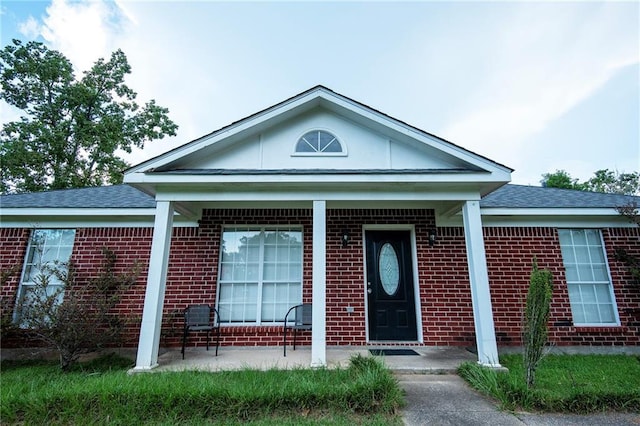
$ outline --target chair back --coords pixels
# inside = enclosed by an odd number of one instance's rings
[[[302,304],[296,307],[295,314],[295,326],[312,326],[312,304]]]
[[[206,304],[201,304],[199,305],[192,305],[188,306],[185,310],[185,327],[198,326],[205,326],[211,324],[211,307]]]

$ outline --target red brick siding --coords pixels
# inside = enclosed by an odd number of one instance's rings
[[[27,245],[31,232],[29,229],[7,228],[0,228],[0,273],[6,273],[14,267],[16,272],[10,276],[0,289],[0,299],[2,306],[2,315],[8,314],[12,316],[15,306],[16,298],[23,266]],[[2,347],[14,347],[20,344],[20,340],[16,340],[15,336],[3,334],[1,344]]]
[[[473,314],[469,284],[464,232],[461,227],[437,227],[438,239],[434,247],[429,247],[427,231],[435,225],[433,211],[426,209],[329,209],[327,213],[327,339],[329,345],[366,345],[365,287],[363,241],[363,225],[411,225],[415,227],[421,315],[424,345],[455,345],[470,346],[475,344]],[[614,260],[614,248],[621,247],[640,256],[640,229],[604,229],[603,233],[622,327],[578,328],[570,326],[571,314],[556,228],[508,228],[490,227],[484,229],[484,234],[496,332],[499,345],[519,345],[522,313],[534,255],[538,260],[539,266],[551,270],[554,275],[554,292],[550,324],[551,340],[558,345],[638,345],[640,332],[640,291],[623,264]],[[182,332],[181,310],[190,303],[215,303],[222,227],[237,225],[299,225],[303,231],[303,302],[310,302],[312,290],[312,209],[209,209],[204,211],[199,228],[174,228],[167,279],[161,346],[179,346]],[[96,274],[101,258],[101,249],[106,246],[117,252],[122,271],[138,259],[142,267],[139,283],[125,298],[117,310],[136,319],[129,329],[128,345],[136,346],[142,312],[152,233],[151,228],[83,228],[77,230],[72,260],[84,276]],[[281,344],[283,330],[277,326],[224,326],[222,333],[222,345],[260,346]],[[0,229],[0,267],[5,268],[16,263],[22,266],[30,230],[20,229]],[[3,297],[11,297],[18,287],[17,275],[1,289]],[[190,337],[189,345],[204,345],[204,334]],[[346,248],[341,247],[342,230],[348,230],[351,240]],[[310,344],[310,333],[303,333],[302,344]],[[346,311],[348,305],[354,308],[353,314]]]

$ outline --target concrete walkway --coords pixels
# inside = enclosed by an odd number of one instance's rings
[[[437,375],[397,375],[400,384],[405,391],[407,405],[403,411],[404,422],[407,426],[438,425],[454,425],[458,426],[473,425],[492,425],[499,426],[520,425],[540,426],[569,425],[636,426],[640,425],[640,414],[618,413],[611,413],[588,415],[550,414],[520,413],[513,414],[499,410],[496,402],[484,397],[470,387],[459,377],[453,374]]]

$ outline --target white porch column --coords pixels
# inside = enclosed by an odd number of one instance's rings
[[[148,370],[157,366],[161,326],[166,284],[166,279],[173,222],[174,211],[172,202],[158,201],[156,205],[155,219],[144,305],[140,333],[135,370]]]
[[[483,365],[493,367],[500,367],[498,356],[494,325],[486,259],[482,229],[479,201],[466,201],[462,209],[471,289],[478,357],[478,362]]]
[[[313,201],[313,235],[312,290],[312,320],[313,324],[312,331],[311,366],[316,367],[326,366],[326,201]]]

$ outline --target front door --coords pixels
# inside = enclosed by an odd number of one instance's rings
[[[417,329],[414,292],[413,265],[411,252],[410,231],[376,231],[365,232],[366,249],[367,291],[369,338],[374,341],[417,341]]]

